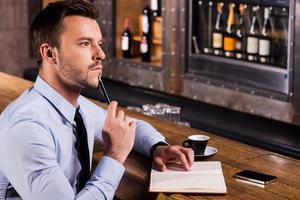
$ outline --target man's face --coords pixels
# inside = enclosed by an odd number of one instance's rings
[[[74,87],[72,86],[83,88],[87,87],[94,88],[98,87],[98,77],[102,75],[102,60],[106,57],[100,45],[102,44],[102,37],[101,32],[99,26],[95,20],[86,17],[78,16],[66,16],[63,21],[63,31],[60,37],[60,46],[58,50],[57,69],[58,75],[63,82],[69,86]]]

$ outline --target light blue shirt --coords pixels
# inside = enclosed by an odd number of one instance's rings
[[[84,121],[87,130],[90,158],[91,162],[94,142],[102,142],[102,137],[101,133],[106,116],[106,111],[91,102],[82,96],[78,97],[78,105],[75,107],[67,101],[49,85],[39,77],[38,77],[33,87],[27,90],[4,110],[0,117],[0,200],[4,199],[8,184],[10,183],[24,200],[46,200],[61,199],[65,200],[78,199],[86,199],[90,200],[97,199],[112,199],[124,172],[124,167],[117,161],[107,156],[103,156],[99,162],[91,178],[83,189],[77,194],[76,189],[77,177],[81,167],[75,147],[76,138],[73,132],[74,119],[76,107],[80,106],[80,111]],[[141,120],[137,120],[136,136],[134,146],[134,150],[149,156],[149,151],[152,145],[160,141],[164,141],[164,137],[149,124]]]

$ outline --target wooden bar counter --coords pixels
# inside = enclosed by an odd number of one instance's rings
[[[195,134],[207,134],[210,138],[208,145],[218,148],[218,153],[206,159],[208,161],[221,161],[224,176],[227,187],[227,194],[223,195],[179,194],[148,193],[149,181],[149,177],[151,166],[151,159],[137,153],[132,152],[125,163],[126,171],[116,193],[116,199],[140,200],[157,199],[181,199],[185,200],[194,199],[218,199],[239,200],[261,199],[276,200],[289,199],[293,200],[300,199],[300,161],[292,158],[271,152],[247,145],[228,139],[195,129],[183,127],[174,124],[129,111],[125,111],[131,116],[145,120],[152,124],[156,128],[165,136],[170,144],[174,144],[181,145],[188,135]],[[29,81],[9,75],[0,72],[0,113],[13,100],[21,94],[26,88],[30,87],[33,83]],[[278,180],[264,187],[241,182],[232,177],[234,174],[244,169],[248,169],[270,174],[277,176]],[[96,146],[92,162],[96,163],[102,156],[102,146]],[[101,106],[106,108],[106,104],[96,103]]]

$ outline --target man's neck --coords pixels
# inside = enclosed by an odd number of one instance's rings
[[[59,77],[54,75],[52,76],[51,77],[51,73],[48,73],[43,70],[40,69],[39,72],[39,76],[47,83],[56,91],[69,102],[74,106],[78,105],[77,104],[77,100],[80,94],[81,90],[79,87],[75,87],[67,84],[62,81]]]

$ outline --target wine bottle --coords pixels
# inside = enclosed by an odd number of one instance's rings
[[[236,23],[234,9],[235,9],[235,5],[234,3],[230,3],[229,8],[229,13],[227,21],[227,25],[225,34],[224,39],[224,48],[225,56],[228,57],[233,57],[236,46],[236,38],[235,33]]]
[[[259,31],[259,26],[258,22],[257,15],[259,8],[259,6],[255,6],[252,8],[253,14],[251,24],[247,39],[247,59],[250,61],[257,61],[257,57],[259,48],[259,41],[258,37]]]
[[[132,34],[130,30],[129,25],[130,22],[128,18],[127,17],[124,21],[124,30],[121,37],[121,48],[123,56],[123,58],[131,58],[132,56]]]
[[[153,17],[157,17],[161,16],[161,0],[151,0],[151,7],[152,15]]]
[[[145,5],[143,10],[142,19],[142,33],[140,45],[140,50],[141,58],[143,62],[150,62],[151,60],[151,29],[150,31],[151,25],[151,15],[149,5],[147,4],[147,0],[145,0]]]
[[[259,42],[259,61],[263,63],[270,63],[271,45],[271,27],[269,18],[270,14],[270,10],[267,6],[264,10],[264,23],[261,32]]]
[[[147,2],[147,0],[145,0],[145,2],[142,15],[142,32],[149,34],[151,34],[151,12],[149,6]]]
[[[223,43],[223,18],[222,20],[223,7],[224,3],[223,2],[219,2],[217,5],[217,16],[214,28],[212,41],[213,53],[216,55],[222,55]]]
[[[274,8],[274,14],[277,14],[276,15],[273,19],[273,21],[275,17],[275,27],[273,37],[273,44],[272,51],[273,59],[273,64],[286,68],[287,67],[288,55],[288,32],[289,16],[289,12],[288,8],[284,7],[282,8]]]
[[[212,23],[213,7],[213,1],[209,1],[208,14],[207,31],[207,45],[204,49],[204,53],[211,53],[212,47],[212,34],[211,36],[212,30]]]
[[[198,7],[196,12],[194,12],[198,14],[194,16],[196,16],[198,17],[196,21],[197,21],[197,27],[196,29],[197,31],[196,40],[197,38],[196,43],[198,40],[198,45],[200,53],[204,53],[204,51],[207,51],[208,44],[207,39],[208,41],[208,15],[207,17],[208,2],[207,2],[203,0],[199,0],[198,3]]]
[[[287,67],[288,55],[288,36],[289,30],[288,32],[289,16],[289,10],[288,8],[284,8],[282,9],[283,23],[283,29],[282,33],[283,43],[283,49],[281,65],[283,67]]]
[[[240,4],[239,7],[239,12],[238,16],[239,20],[236,31],[236,37],[236,55],[235,55],[237,59],[244,59],[245,57],[247,43],[246,32],[246,28],[244,18],[244,13],[247,6],[246,4]]]
[[[141,37],[140,49],[141,57],[141,58],[143,62],[150,62],[151,60],[151,41],[149,36],[150,35],[144,32],[143,33]]]

